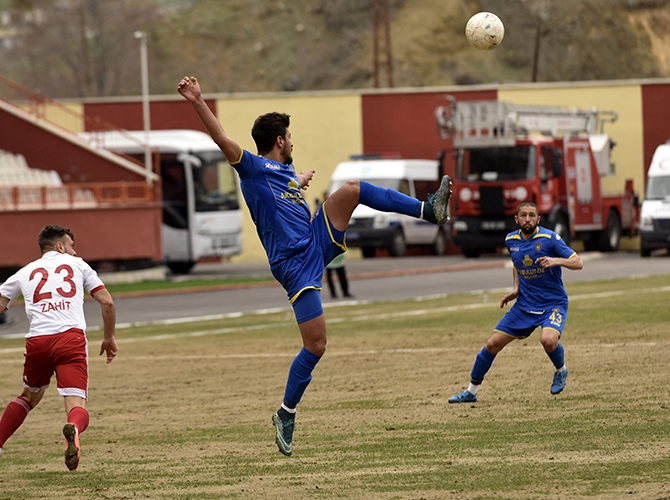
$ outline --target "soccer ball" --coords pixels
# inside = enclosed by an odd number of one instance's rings
[[[467,40],[473,47],[483,50],[491,50],[495,48],[502,42],[504,35],[504,26],[501,20],[494,14],[487,12],[479,12],[470,18],[466,26],[465,32]]]

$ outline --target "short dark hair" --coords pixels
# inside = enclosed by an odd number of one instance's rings
[[[38,238],[40,249],[42,252],[53,249],[57,241],[62,241],[65,236],[69,236],[74,241],[75,237],[74,233],[68,228],[57,225],[46,225],[40,232]]]
[[[263,155],[268,153],[273,149],[276,139],[280,136],[285,138],[286,132],[290,124],[290,115],[284,113],[272,112],[259,116],[254,122],[251,133],[256,145],[258,154]]]
[[[516,213],[517,217],[521,209],[522,208],[526,206],[530,206],[534,208],[537,214],[538,213],[539,215],[539,211],[537,206],[535,202],[529,201],[524,201],[519,204],[516,211]]]

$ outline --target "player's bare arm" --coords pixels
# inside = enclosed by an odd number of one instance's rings
[[[516,266],[513,266],[513,279],[514,281],[513,290],[504,296],[501,300],[500,304],[500,308],[504,308],[509,302],[517,298],[519,294],[519,279],[518,272]]]
[[[186,76],[179,82],[177,90],[184,98],[191,102],[208,132],[224,154],[230,163],[239,161],[242,153],[242,149],[240,145],[226,134],[221,124],[202,98],[200,86],[196,78]]]
[[[118,347],[115,338],[115,329],[116,315],[115,308],[111,294],[105,289],[101,289],[94,294],[93,298],[100,304],[104,328],[104,337],[101,345],[100,354],[106,353],[107,363],[111,363],[118,353]]]
[[[540,257],[536,261],[541,267],[546,268],[554,267],[559,266],[564,267],[571,270],[581,270],[583,267],[583,262],[579,256],[576,254],[571,257],[567,259],[563,258]]]
[[[9,298],[1,296],[0,297],[0,313],[5,312],[8,308]]]
[[[298,174],[298,178],[301,186],[303,190],[306,190],[309,186],[309,184],[313,177],[315,172],[315,170],[307,170],[309,171],[301,172]]]

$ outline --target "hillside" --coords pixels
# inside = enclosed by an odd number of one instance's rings
[[[559,81],[659,77],[670,76],[669,39],[670,9],[667,2],[647,2],[634,8],[632,2],[613,0],[514,1],[504,0],[461,1],[457,0],[396,0],[391,2],[391,41],[394,83],[396,87],[505,82],[527,82],[532,80],[533,60],[538,19],[542,19],[536,81]],[[225,16],[212,17],[217,1],[203,0],[193,9],[175,17],[169,31],[191,25],[192,31],[172,40],[174,51],[183,50],[180,59],[189,72],[201,74],[218,91],[301,90],[373,87],[372,9],[370,1],[344,0],[337,2],[298,0],[290,2],[227,2],[239,5]],[[496,12],[507,26],[504,43],[493,52],[477,51],[468,45],[463,35],[464,25],[471,14],[481,10]],[[386,86],[384,32],[380,36],[382,66],[381,83]],[[200,54],[197,64],[188,53],[193,50]]]
[[[140,94],[139,51],[133,32],[140,29],[148,33],[151,94],[172,94],[179,78],[185,74],[199,75],[207,92],[243,92],[373,88],[373,0],[80,0],[76,2],[0,0],[0,10],[12,12],[13,21],[0,29],[2,74],[54,97],[86,97]],[[670,0],[389,0],[391,44],[394,87],[413,87],[500,82],[531,82],[567,81],[670,77]],[[462,31],[470,15],[481,10],[496,12],[507,26],[503,44],[493,52],[478,51],[467,44]],[[384,30],[380,24],[381,86],[387,86]]]

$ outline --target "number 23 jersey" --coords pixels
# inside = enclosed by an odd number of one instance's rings
[[[75,328],[85,331],[86,327],[85,318],[83,310],[84,294],[86,290],[92,295],[105,286],[94,270],[82,258],[51,251],[46,253],[39,259],[27,265],[21,269],[0,286],[0,295],[9,298],[11,303],[22,294],[25,302],[25,309],[31,327],[27,337],[57,334]]]

